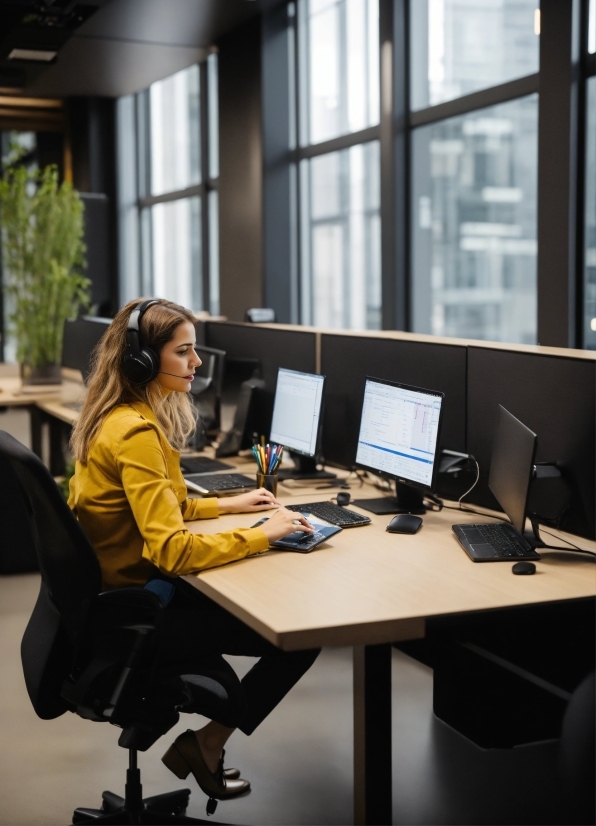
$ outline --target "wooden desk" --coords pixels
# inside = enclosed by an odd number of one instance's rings
[[[386,533],[385,526],[391,517],[371,515],[373,525],[345,530],[308,555],[273,551],[187,578],[190,583],[280,648],[290,650],[327,645],[354,645],[354,787],[356,823],[391,823],[391,716],[390,643],[424,637],[425,619],[446,615],[588,597],[596,595],[596,569],[592,558],[545,551],[533,577],[513,577],[510,564],[480,564],[470,561],[453,536],[450,525],[461,522],[492,521],[472,514],[445,509],[440,513],[427,513],[421,531],[413,536]],[[257,516],[237,514],[190,524],[191,531],[208,533],[255,524]],[[286,497],[282,485],[277,492],[281,499],[295,503],[329,498],[334,493],[313,490]],[[577,544],[596,551],[596,543],[581,539]],[[367,492],[354,488],[351,495],[367,497]],[[248,472],[247,464],[237,468]],[[371,498],[379,493],[369,489]]]
[[[71,426],[76,422],[78,411],[69,406],[80,402],[84,399],[85,389],[79,372],[63,369],[63,383],[54,387],[42,389],[30,385],[24,390],[16,366],[4,365],[0,379],[0,407],[25,407],[29,410],[30,420],[31,448],[41,459],[42,455],[42,425],[48,422],[50,430],[50,469],[53,475],[61,475],[64,471],[64,460],[62,446],[62,428],[59,423],[65,423]]]

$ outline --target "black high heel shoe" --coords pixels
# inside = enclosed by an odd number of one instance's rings
[[[239,778],[239,771],[236,769],[224,770],[224,751],[215,774],[211,772],[207,766],[194,732],[188,729],[177,738],[162,758],[162,762],[180,779],[185,779],[191,772],[203,792],[216,800],[221,800],[235,798],[250,791],[250,782]]]

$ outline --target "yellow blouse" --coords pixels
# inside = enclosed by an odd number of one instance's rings
[[[180,468],[180,454],[169,445],[149,405],[136,402],[119,406],[109,413],[91,447],[86,466],[77,461],[70,485],[69,503],[94,548],[99,560],[105,589],[145,584],[156,566],[165,575],[180,576],[224,564],[267,549],[270,544],[261,528],[241,529],[210,535],[191,534],[183,522],[204,518],[213,518],[219,515],[217,499],[189,499]]]

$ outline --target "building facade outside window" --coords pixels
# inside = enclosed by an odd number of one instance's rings
[[[289,8],[296,20],[298,63],[296,120],[298,141],[295,153],[298,167],[300,307],[300,323],[333,328],[379,329],[381,324],[380,162],[377,130],[379,121],[379,21],[378,0],[300,0]]]
[[[217,147],[217,55],[212,53],[204,64],[192,66],[152,85],[148,90],[119,100],[117,106],[121,295],[122,303],[141,294],[166,298],[198,311],[219,312],[217,205],[218,156]]]
[[[517,97],[495,106],[484,107],[479,99],[468,112],[457,117],[440,116],[414,129],[411,135],[412,186],[411,229],[412,328],[415,332],[508,342],[535,343],[537,326],[536,243],[538,94]],[[534,0],[419,0],[410,4],[411,107],[419,111],[538,72],[539,14]]]

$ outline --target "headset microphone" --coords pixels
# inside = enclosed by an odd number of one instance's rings
[[[174,374],[172,374],[162,371],[158,371],[158,374],[171,376],[174,377],[184,379],[188,379],[188,377],[186,376],[182,376]],[[194,374],[193,377],[194,379]]]

